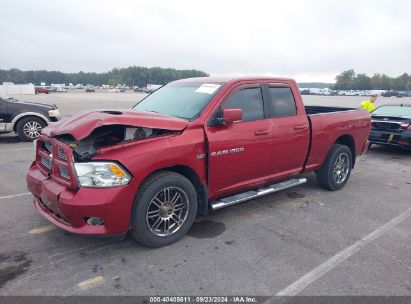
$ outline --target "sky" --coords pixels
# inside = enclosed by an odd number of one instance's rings
[[[59,70],[65,72],[101,72],[133,65],[151,67],[156,66],[180,69],[198,69],[213,75],[259,75],[292,77],[301,82],[315,81],[324,82],[333,82],[337,74],[348,69],[367,74],[382,73],[395,77],[405,72],[411,73],[411,1],[405,0],[356,0],[340,0],[234,1],[187,1],[171,0],[167,1],[85,0],[38,0],[34,1],[12,0],[0,0],[0,69],[18,68],[24,70]]]

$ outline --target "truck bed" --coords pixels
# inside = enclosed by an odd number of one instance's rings
[[[310,125],[311,133],[311,144],[305,168],[307,170],[314,170],[320,167],[332,146],[336,142],[334,141],[342,136],[344,141],[350,146],[350,142],[354,145],[353,156],[360,155],[364,149],[364,144],[368,137],[370,126],[370,114],[366,111],[350,108],[317,106],[305,106],[306,111]]]

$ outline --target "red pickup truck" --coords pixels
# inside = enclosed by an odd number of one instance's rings
[[[211,211],[304,183],[306,179],[298,176],[311,170],[316,172],[319,185],[330,190],[338,190],[346,184],[357,157],[367,150],[370,127],[370,113],[361,110],[327,107],[304,107],[296,82],[292,79],[247,77],[234,79],[210,78],[185,79],[169,83],[145,98],[130,110],[103,110],[84,113],[56,123],[44,129],[36,144],[36,158],[28,171],[27,180],[28,189],[34,196],[34,203],[40,213],[51,222],[69,232],[87,235],[110,235],[130,233],[142,244],[153,247],[159,247],[175,242],[186,234],[198,214],[205,216]]]

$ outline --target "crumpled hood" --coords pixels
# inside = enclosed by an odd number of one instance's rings
[[[73,136],[75,140],[79,140],[83,139],[91,134],[93,130],[100,127],[110,125],[123,125],[136,127],[140,127],[178,131],[182,130],[188,125],[189,121],[179,118],[155,113],[126,110],[100,110],[98,111],[91,111],[76,115],[53,124],[43,129],[42,133],[50,137],[66,134],[69,134]]]

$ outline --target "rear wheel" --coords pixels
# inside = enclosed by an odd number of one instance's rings
[[[146,246],[153,247],[162,247],[176,242],[186,234],[194,221],[197,210],[197,195],[194,187],[188,179],[181,175],[171,171],[161,171],[148,178],[143,184],[140,189],[135,202],[133,210],[133,222],[132,235],[137,241]]]
[[[317,180],[319,185],[324,188],[330,190],[335,191],[341,189],[347,182],[349,178],[351,172],[352,166],[352,154],[351,149],[344,145],[336,144],[331,148],[326,158],[322,167],[317,172]]]
[[[42,130],[46,125],[46,124],[42,119],[35,117],[27,117],[22,119],[18,122],[16,127],[16,131],[19,137],[22,141],[32,141],[38,138]]]

